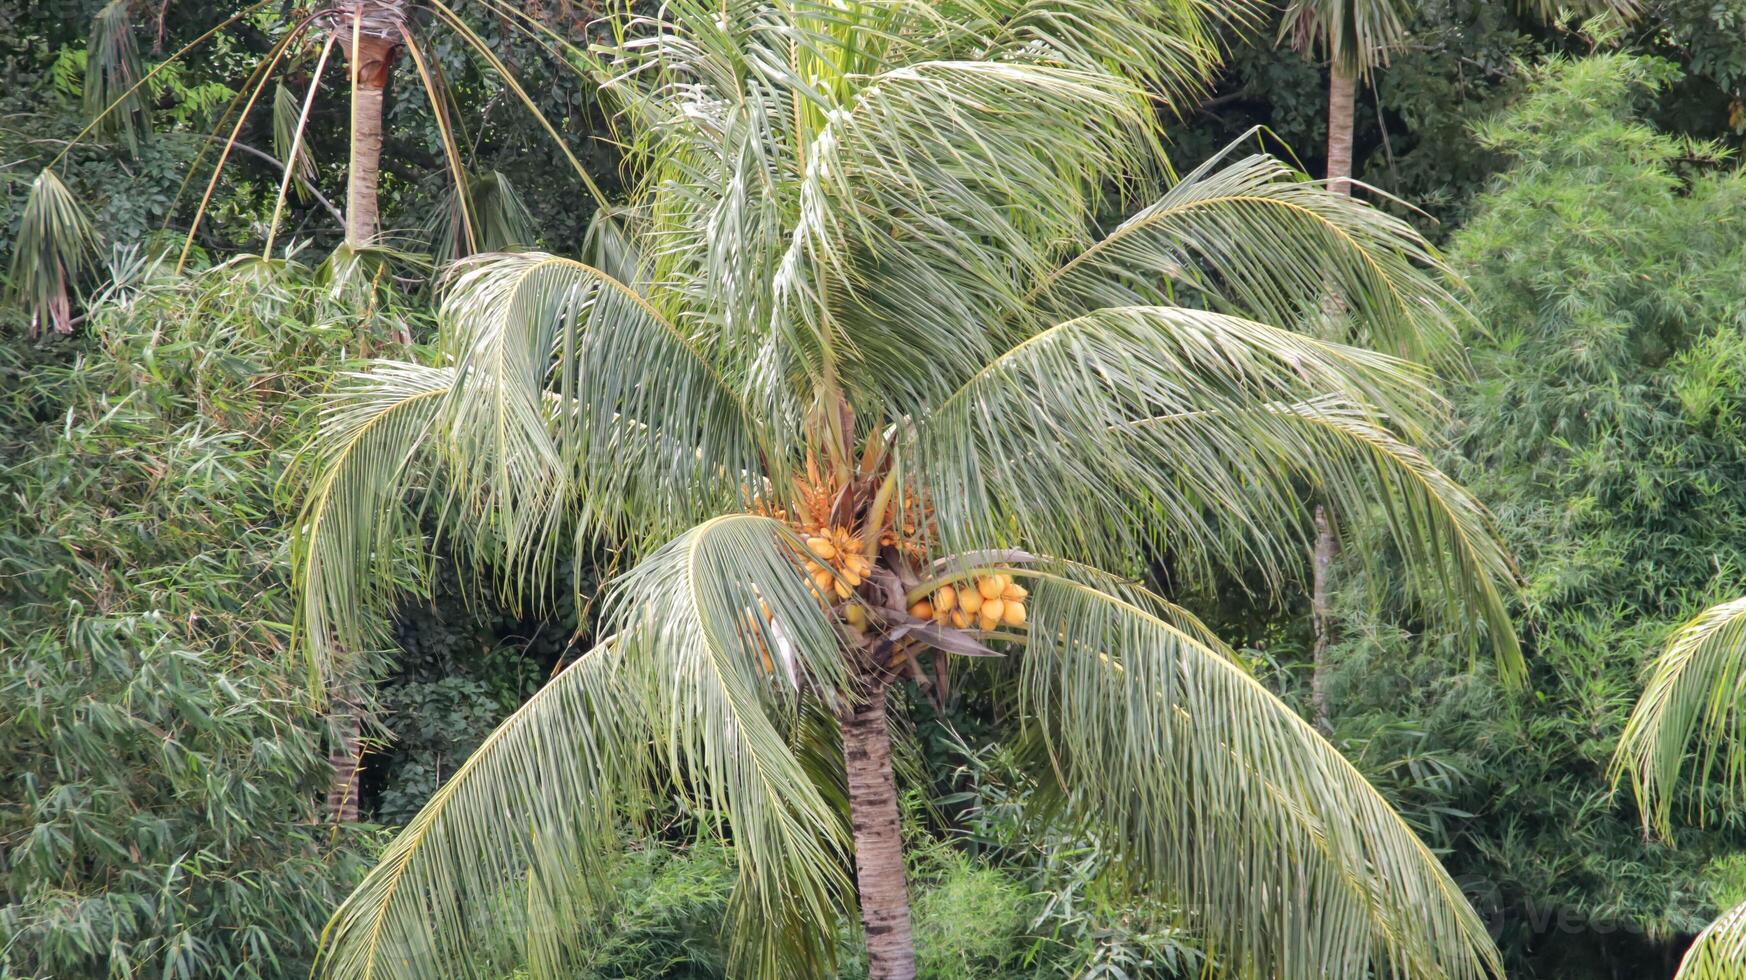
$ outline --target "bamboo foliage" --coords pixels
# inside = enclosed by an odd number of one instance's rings
[[[1172,176],[1154,109],[1199,89],[1216,60],[1219,19],[1253,13],[1246,5],[1176,2],[785,4],[680,0],[612,16],[612,41],[584,58],[614,105],[632,192],[590,239],[593,264],[540,253],[483,254],[459,262],[445,282],[433,365],[378,364],[339,387],[305,473],[310,485],[297,553],[304,598],[299,640],[320,676],[390,608],[393,562],[419,549],[406,501],[433,508],[460,547],[487,549],[513,593],[589,535],[606,533],[635,559],[605,595],[610,641],[535,696],[438,795],[334,920],[327,964],[335,977],[486,976],[496,968],[465,949],[480,929],[515,936],[535,970],[562,974],[559,941],[587,910],[586,869],[609,844],[608,812],[655,780],[733,844],[739,874],[731,923],[736,974],[765,977],[828,975],[831,923],[853,909],[844,766],[834,722],[862,697],[872,658],[919,640],[949,653],[1016,660],[1009,692],[1056,775],[1059,805],[1131,856],[1138,884],[1179,896],[1232,975],[1482,977],[1498,973],[1496,952],[1451,880],[1373,790],[1180,606],[1127,580],[1137,556],[1168,551],[1185,581],[1256,570],[1275,594],[1303,575],[1307,485],[1384,531],[1410,561],[1428,610],[1485,626],[1506,675],[1521,672],[1505,609],[1513,575],[1482,507],[1428,462],[1447,415],[1422,365],[1301,332],[1331,280],[1350,290],[1358,334],[1398,352],[1437,354],[1462,316],[1434,251],[1407,226],[1256,155]],[[975,575],[1017,605],[1031,581],[1032,608],[950,636],[918,610],[945,591],[934,575]],[[1114,207],[1133,217],[1107,228],[1097,218]]]

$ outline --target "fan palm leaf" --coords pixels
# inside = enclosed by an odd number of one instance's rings
[[[97,236],[82,205],[51,168],[42,170],[31,185],[13,248],[9,274],[9,291],[31,314],[31,333],[47,327],[64,334],[72,331],[71,298],[96,255]]]

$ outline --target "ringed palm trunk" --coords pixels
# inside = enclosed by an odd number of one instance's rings
[[[1325,505],[1317,504],[1314,515],[1316,534],[1312,570],[1312,625],[1314,634],[1311,685],[1311,704],[1316,726],[1326,735],[1332,732],[1331,714],[1326,687],[1327,658],[1334,631],[1330,607],[1330,575],[1340,547]],[[1351,71],[1342,68],[1336,59],[1330,75],[1326,177],[1332,190],[1347,194],[1351,192],[1350,178],[1352,173],[1355,106],[1357,79]],[[1339,295],[1329,297],[1329,307],[1337,307],[1341,301]]]
[[[378,191],[383,140],[383,117],[386,85],[398,53],[399,5],[378,1],[359,4],[352,15],[357,19],[343,18],[333,29],[349,58],[351,73],[351,136],[349,152],[346,215],[346,237],[348,245],[359,247],[373,244],[379,233]]]
[[[870,980],[911,980],[917,975],[886,708],[886,684],[876,680],[865,701],[847,712],[840,723],[848,786],[860,909],[868,948]]]

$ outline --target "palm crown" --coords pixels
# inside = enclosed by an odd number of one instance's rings
[[[596,231],[587,262],[533,253],[474,256],[450,273],[435,364],[377,362],[330,402],[296,555],[305,595],[300,637],[321,674],[368,645],[419,522],[409,499],[433,503],[456,543],[487,552],[511,588],[547,570],[556,552],[606,533],[643,558],[608,590],[603,640],[505,722],[404,831],[328,928],[326,967],[337,976],[448,976],[479,968],[479,931],[506,930],[534,965],[557,963],[571,924],[587,914],[616,819],[655,784],[687,798],[732,840],[739,870],[732,933],[742,974],[812,976],[827,970],[831,921],[858,906],[870,928],[874,975],[905,976],[901,863],[889,866],[896,824],[883,710],[889,686],[947,684],[956,657],[990,658],[1062,807],[1179,905],[1232,973],[1280,976],[1361,976],[1368,965],[1428,976],[1479,977],[1498,969],[1482,925],[1436,862],[1375,791],[1184,609],[1131,581],[1144,556],[1163,554],[1186,583],[1247,572],[1277,590],[1302,564],[1306,489],[1391,532],[1432,612],[1482,620],[1506,672],[1521,670],[1499,591],[1512,574],[1480,507],[1416,450],[1445,422],[1422,367],[1329,339],[1324,296],[1338,294],[1347,337],[1415,356],[1447,350],[1458,311],[1430,249],[1404,223],[1309,181],[1270,157],[1229,154],[1179,176],[1162,153],[1158,118],[1203,84],[1216,61],[1215,20],[1244,13],[1215,2],[680,3],[651,19],[622,15],[615,46],[586,54],[617,108],[635,191]]]

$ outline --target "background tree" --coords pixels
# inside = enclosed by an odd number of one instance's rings
[[[1745,186],[1709,146],[1662,134],[1641,121],[1675,73],[1663,63],[1609,56],[1553,64],[1537,71],[1527,95],[1475,135],[1475,143],[1516,163],[1473,202],[1470,220],[1451,238],[1448,255],[1471,289],[1476,317],[1489,329],[1469,335],[1473,376],[1450,389],[1458,418],[1450,473],[1482,490],[1522,568],[1524,638],[1535,696],[1522,700],[1450,659],[1445,631],[1411,625],[1389,579],[1354,574],[1337,607],[1346,628],[1328,680],[1339,709],[1334,739],[1426,833],[1495,927],[1513,975],[1555,977],[1630,973],[1671,977],[1687,939],[1707,925],[1729,887],[1726,869],[1745,841],[1737,818],[1681,834],[1677,850],[1645,839],[1632,813],[1607,794],[1606,771],[1638,688],[1638,670],[1672,630],[1727,594],[1745,558],[1737,531],[1746,515],[1737,414],[1741,407],[1738,261],[1746,242],[1729,219]],[[1360,534],[1354,552],[1383,546]]]
[[[644,556],[608,593],[605,639],[515,713],[430,802],[329,926],[333,974],[483,972],[476,937],[508,924],[537,968],[554,971],[611,843],[614,820],[657,778],[731,833],[738,877],[729,929],[742,973],[815,975],[828,970],[830,922],[858,903],[873,977],[911,977],[915,966],[888,729],[888,698],[907,678],[931,690],[951,686],[952,657],[1014,659],[1006,686],[1033,748],[1054,760],[1050,798],[1130,861],[1136,877],[1187,904],[1226,969],[1284,976],[1356,972],[1384,962],[1433,975],[1481,977],[1497,967],[1482,929],[1434,860],[1353,771],[1182,608],[1126,580],[1150,542],[1166,538],[1186,580],[1254,569],[1275,589],[1293,574],[1308,522],[1296,496],[1305,478],[1359,514],[1371,502],[1436,613],[1482,618],[1506,673],[1521,670],[1498,588],[1510,575],[1481,510],[1411,447],[1440,423],[1421,372],[1402,361],[1263,325],[1312,315],[1331,285],[1377,334],[1434,346],[1459,314],[1424,243],[1402,223],[1312,184],[1268,157],[1222,158],[1167,181],[1152,99],[1178,104],[1205,83],[1217,49],[1200,5],[988,11],[902,4],[826,17],[774,7],[677,4],[621,22],[602,85],[617,98],[639,188],[617,220],[616,248],[592,265],[535,253],[482,257],[457,267],[444,303],[441,365],[382,362],[332,406],[296,554],[307,595],[300,637],[322,668],[330,643],[360,649],[386,596],[380,572],[417,529],[403,491],[427,484],[456,532],[499,558],[507,588],[537,579],[576,535],[606,529]],[[1092,217],[1131,198],[1151,202],[1105,233]]]

